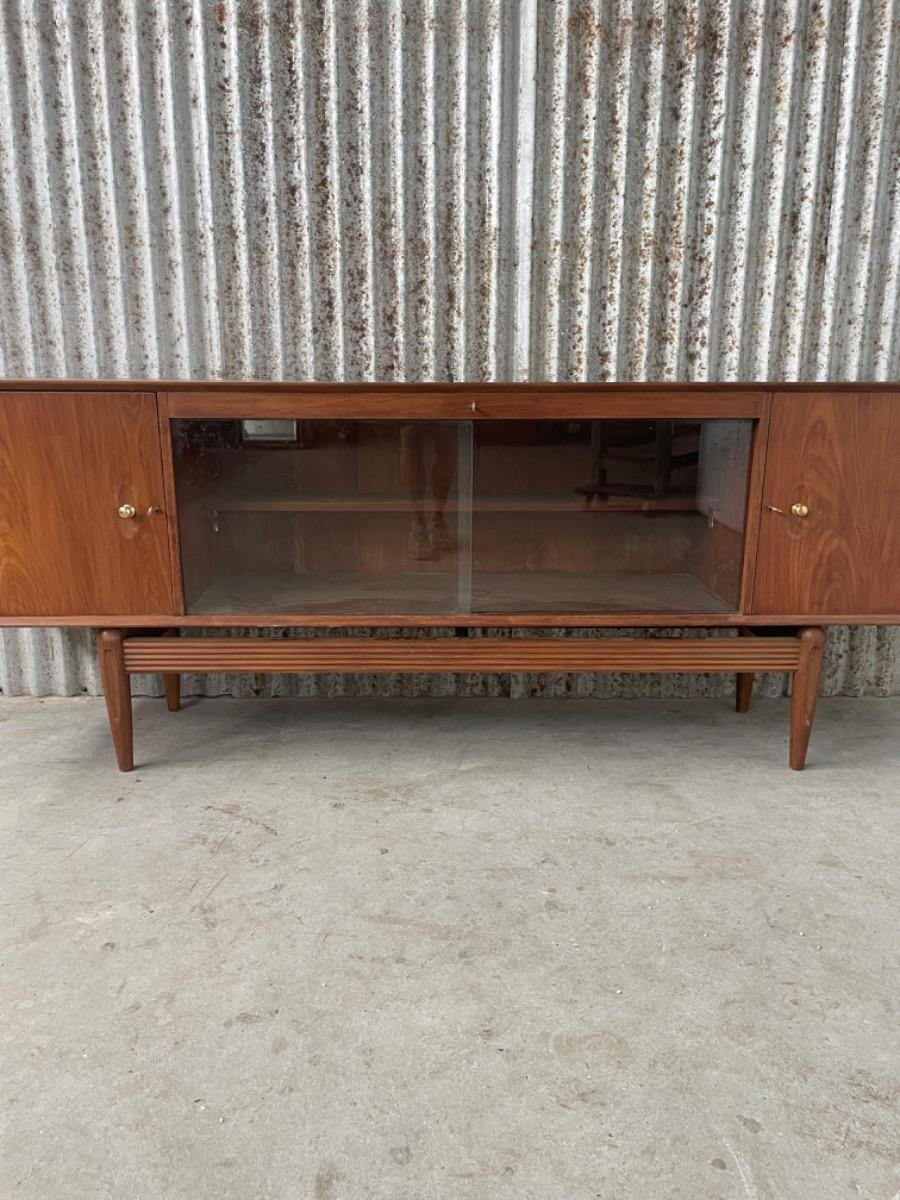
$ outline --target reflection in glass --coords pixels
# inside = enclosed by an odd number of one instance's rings
[[[613,612],[727,612],[738,608],[753,422],[749,420],[481,420],[476,422],[335,420],[260,421],[183,419],[171,422],[186,602],[189,613],[393,616],[492,614],[568,615]]]
[[[480,422],[475,427],[472,556],[472,611],[481,613],[724,612],[738,607],[752,421],[593,420]]]
[[[434,421],[296,421],[296,430],[281,429],[285,422],[256,422],[248,429],[243,421],[181,419],[171,422],[186,604],[190,613],[372,615],[458,613],[460,528],[467,538],[468,523],[461,511],[457,472],[459,425]]]
[[[401,470],[405,491],[410,503],[412,519],[409,534],[409,554],[411,558],[421,560],[440,558],[456,550],[456,539],[446,521],[447,501],[456,478],[457,466],[457,431],[452,425],[433,422],[412,421],[403,423],[400,428]]]

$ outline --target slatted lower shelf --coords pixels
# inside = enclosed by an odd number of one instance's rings
[[[758,637],[732,638],[611,638],[589,639],[517,638],[421,638],[411,639],[337,638],[281,639],[259,638],[208,638],[134,637],[124,639],[125,670],[129,673],[238,672],[508,672],[512,671],[709,672],[795,671],[799,660],[799,642],[795,637]]]

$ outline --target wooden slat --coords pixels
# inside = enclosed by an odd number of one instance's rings
[[[790,671],[796,667],[799,653],[797,639],[788,637],[685,639],[669,638],[554,639],[550,638],[491,639],[487,638],[384,639],[350,638],[277,639],[255,638],[164,639],[136,637],[124,641],[125,669],[130,673],[205,671],[227,672],[318,671],[591,671]]]

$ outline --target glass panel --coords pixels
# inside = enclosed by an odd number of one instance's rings
[[[470,582],[471,425],[466,422],[414,421],[264,421],[248,416],[246,420],[174,420],[172,430],[186,606],[189,613],[382,615],[451,614],[467,611]]]
[[[172,425],[186,604],[188,613],[330,615],[578,614],[629,612],[723,613],[738,608],[753,420],[479,421],[264,420],[248,417],[242,420],[175,420]]]
[[[475,424],[472,548],[472,613],[501,613],[681,612],[722,613],[738,608],[752,430],[752,420],[599,420],[591,421],[483,421]]]

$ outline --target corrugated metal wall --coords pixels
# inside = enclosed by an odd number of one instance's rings
[[[900,9],[890,0],[507,0],[139,0],[0,0],[0,375],[235,377],[346,379],[883,379],[900,377]],[[99,685],[88,635],[83,633],[5,631],[0,681],[4,693],[94,693]],[[826,690],[890,692],[900,684],[898,637],[892,631],[860,630],[832,636]],[[452,680],[210,680],[209,690],[449,690]],[[579,693],[696,691],[724,683],[666,678],[568,681]],[[517,679],[513,693],[563,690],[567,681]],[[508,681],[463,678],[462,690],[504,691]]]

